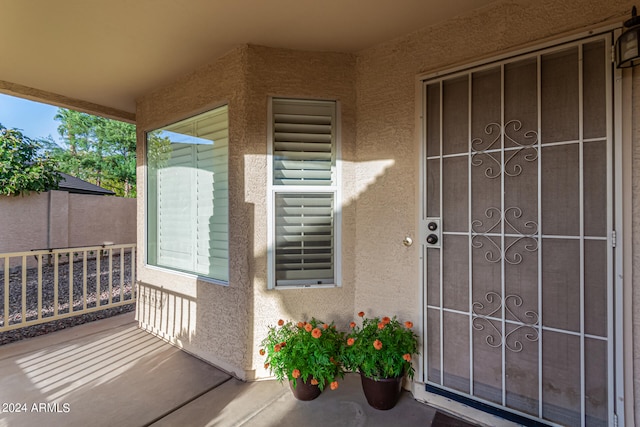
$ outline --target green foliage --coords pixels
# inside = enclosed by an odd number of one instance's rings
[[[418,353],[418,337],[411,329],[414,325],[410,322],[400,323],[394,315],[393,320],[388,317],[364,319],[364,313],[360,311],[359,316],[363,318],[361,328],[355,322],[351,323],[352,330],[346,337],[341,356],[341,361],[348,370],[359,372],[368,377],[375,379],[399,377],[406,374],[413,379],[414,369],[411,363],[411,356]]]
[[[7,129],[0,124],[0,195],[14,195],[27,194],[31,192],[43,192],[53,189],[57,189],[61,176],[56,172],[54,163],[46,156],[39,155],[43,145],[27,137],[15,129]]]
[[[270,327],[267,336],[262,342],[261,356],[266,354],[265,368],[267,366],[280,382],[286,379],[292,380],[295,388],[298,377],[305,382],[312,382],[315,378],[321,391],[327,384],[333,388],[337,387],[336,377],[342,378],[343,372],[338,360],[344,334],[336,330],[335,326],[312,318],[310,322],[300,322],[296,324],[279,320],[278,325]]]
[[[150,167],[155,169],[165,167],[171,156],[172,151],[171,140],[167,137],[162,137],[160,131],[155,131],[147,134],[147,143],[148,147],[147,154],[147,162]]]
[[[134,125],[67,109],[60,109],[54,118],[61,123],[57,129],[64,141],[65,147],[54,147],[50,152],[52,157],[56,159],[59,165],[59,170],[79,178],[115,192],[117,196],[136,197],[136,129]]]

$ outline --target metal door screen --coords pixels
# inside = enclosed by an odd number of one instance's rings
[[[545,423],[573,426],[607,426],[612,418],[613,372],[611,197],[612,121],[610,39],[609,34],[514,58],[423,82],[425,152],[424,237],[424,265],[426,288],[425,382]]]

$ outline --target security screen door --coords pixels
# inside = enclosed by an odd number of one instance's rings
[[[424,81],[423,92],[425,153],[424,250],[426,297],[425,380],[429,386],[451,392],[545,423],[572,426],[607,426],[613,418],[613,387],[612,168],[612,113],[610,35],[603,35]]]

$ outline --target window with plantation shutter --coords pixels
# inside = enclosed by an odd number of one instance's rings
[[[336,103],[331,101],[294,100],[289,99],[272,99],[271,112],[270,152],[271,156],[269,195],[271,204],[270,215],[271,226],[269,236],[269,287],[287,287],[339,285],[339,225],[337,204],[339,190],[337,160],[338,156]]]
[[[222,282],[228,282],[228,118],[227,107],[225,106],[154,131],[147,134],[147,175],[148,179],[147,198],[147,264],[177,270]]]

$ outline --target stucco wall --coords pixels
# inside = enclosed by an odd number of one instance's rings
[[[625,20],[633,5],[631,1],[570,0],[564,1],[543,0],[539,1],[505,1],[374,47],[358,54],[357,69],[357,160],[359,165],[357,179],[359,183],[371,181],[371,171],[366,162],[387,161],[392,165],[358,198],[356,214],[356,308],[367,311],[404,313],[407,318],[420,319],[419,244],[407,249],[401,243],[405,234],[418,238],[417,217],[420,198],[417,193],[419,184],[419,154],[415,129],[416,120],[416,77],[427,72],[443,71],[455,65],[466,64],[579,31]],[[640,238],[637,230],[640,226],[639,175],[640,158],[637,148],[639,137],[636,124],[634,168],[634,209],[635,229],[633,283],[636,293],[633,313],[640,313]],[[640,363],[636,362],[635,378],[636,419],[640,419]],[[636,360],[640,360],[640,316],[635,314]],[[640,100],[635,96],[633,117],[637,120]]]
[[[0,253],[25,251],[47,247],[47,219],[49,196],[46,192],[22,197],[0,196]]]
[[[136,243],[136,199],[94,195],[68,194],[68,243],[69,247],[102,244],[107,241],[115,244]]]
[[[251,279],[253,283],[253,340],[248,343],[253,350],[251,364],[261,377],[267,374],[263,369],[264,359],[256,354],[260,342],[265,335],[267,326],[275,324],[279,318],[295,320],[309,320],[312,316],[326,321],[335,320],[337,324],[347,326],[352,311],[355,291],[354,260],[355,232],[355,202],[357,197],[355,181],[355,57],[347,54],[305,52],[248,46],[248,93],[246,114],[248,118],[247,137],[249,151],[245,155],[247,190],[245,200],[253,206],[252,231],[252,244]],[[340,106],[342,177],[342,286],[337,288],[311,289],[267,290],[266,272],[267,226],[266,188],[267,114],[268,96],[337,100]]]
[[[416,93],[415,82],[417,76],[427,71],[443,70],[454,64],[469,63],[556,35],[594,25],[613,16],[624,17],[633,3],[626,1],[546,1],[537,2],[507,1],[366,50],[358,55],[358,80],[357,161],[362,164],[377,160],[391,160],[393,164],[357,203],[356,268],[356,305],[360,308],[388,307],[395,312],[407,312],[408,316],[418,318],[419,287],[414,284],[419,283],[418,244],[408,249],[402,245],[403,236],[408,233],[415,239],[417,235],[416,221],[418,209],[419,155],[415,132],[416,115],[415,106]],[[359,169],[358,182],[368,181],[370,170],[365,167]],[[375,246],[377,251],[365,250]]]
[[[0,253],[28,251],[35,249],[59,248],[100,245],[107,241],[115,243],[136,243],[136,200],[116,197],[74,194],[63,191],[52,191],[47,193],[35,193],[21,197],[0,196]]]
[[[145,267],[146,254],[142,244],[138,259],[138,278],[141,283],[141,303],[138,308],[138,319],[145,328],[182,347],[186,350],[243,378],[248,353],[247,344],[250,331],[250,299],[249,260],[252,255],[246,242],[250,241],[250,213],[253,208],[244,202],[245,182],[244,153],[246,149],[244,101],[246,90],[246,48],[240,48],[180,79],[140,98],[137,103],[138,159],[137,175],[138,185],[138,239],[145,242],[145,201],[144,132],[173,123],[224,104],[229,104],[229,200],[232,219],[229,229],[231,238],[229,244],[230,270],[230,286],[222,286],[171,272]]]
[[[361,309],[371,314],[396,314],[417,323],[421,319],[419,243],[407,248],[401,243],[406,235],[418,239],[419,146],[416,131],[416,76],[476,61],[591,28],[624,21],[633,3],[626,0],[596,0],[505,1],[371,48],[356,55],[300,52],[252,46],[241,47],[215,62],[174,83],[140,98],[138,105],[139,142],[143,140],[143,131],[164,125],[224,103],[229,102],[231,142],[230,147],[230,254],[231,276],[229,288],[139,266],[139,279],[150,284],[140,317],[144,325],[207,360],[234,371],[239,376],[265,375],[256,352],[266,326],[281,317],[294,319],[315,316],[346,320]],[[343,196],[343,288],[336,289],[266,291],[266,162],[267,96],[340,99],[342,108]],[[636,123],[634,166],[634,257],[635,313],[639,313],[640,241],[640,176],[639,131]],[[138,237],[144,239],[144,197],[139,198]],[[138,188],[144,188],[143,144],[139,144]],[[635,368],[636,402],[640,402],[640,368]],[[634,331],[635,348],[640,350],[640,329]],[[634,118],[640,106],[640,96],[634,99]],[[635,325],[640,325],[640,315],[635,315]],[[636,360],[640,360],[640,351],[636,350]]]
[[[253,378],[257,368],[264,377],[263,360],[254,351],[265,334],[267,326],[279,319],[340,318],[346,323],[353,306],[354,291],[353,244],[355,234],[353,196],[348,189],[353,187],[354,172],[352,164],[355,136],[355,59],[352,55],[308,53],[251,46],[244,46],[188,76],[139,100],[137,116],[140,142],[144,136],[143,132],[187,117],[222,103],[229,104],[230,152],[230,279],[228,288],[144,266],[145,253],[140,252],[138,278],[145,283],[139,319],[145,327],[204,359],[211,361],[243,378]],[[278,96],[338,100],[342,109],[342,147],[345,164],[343,171],[346,204],[343,211],[343,287],[331,289],[267,291],[267,221],[266,198],[267,108],[269,96]],[[140,192],[138,238],[144,239],[144,192]],[[139,143],[138,188],[144,188],[143,147]]]

